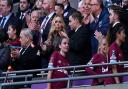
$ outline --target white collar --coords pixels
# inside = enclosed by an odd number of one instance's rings
[[[64,9],[67,9],[68,5],[68,4],[64,6]]]
[[[76,32],[82,25],[79,25],[77,29],[74,31]]]
[[[121,22],[118,21],[114,23],[112,27],[113,27],[117,24]]]
[[[53,12],[49,14],[48,17],[49,19],[53,16],[55,12]]]
[[[12,14],[12,13],[7,14],[9,15],[3,16],[8,20],[9,19]]]

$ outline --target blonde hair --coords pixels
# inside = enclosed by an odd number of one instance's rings
[[[106,40],[106,44],[107,46],[105,52],[106,50],[105,55],[106,57],[108,54],[108,50],[109,46],[107,40],[105,36],[101,36],[98,40],[98,49],[97,53],[100,53],[100,48],[102,44],[102,41],[105,40]]]
[[[48,40],[52,40],[55,34],[59,33],[58,32],[54,25],[55,23],[55,19],[58,17],[61,19],[62,25],[63,28],[58,31],[62,31],[66,33],[66,29],[65,31],[66,28],[64,20],[62,17],[62,16],[57,15],[53,18],[50,31],[48,36]]]

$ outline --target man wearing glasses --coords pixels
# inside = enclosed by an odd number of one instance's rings
[[[107,32],[109,28],[109,14],[108,9],[104,7],[103,2],[103,0],[91,0],[90,2],[92,14],[94,18],[94,20],[90,25],[90,27],[93,33],[92,34],[91,40],[92,48],[92,54],[95,54],[97,51],[98,46],[98,42],[95,37],[94,37],[96,32],[102,33],[102,35],[106,36]]]

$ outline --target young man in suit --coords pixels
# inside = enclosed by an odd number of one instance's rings
[[[28,27],[27,26],[26,16],[30,13],[31,10],[30,5],[30,0],[20,0],[19,5],[19,9],[17,13],[16,12],[16,16],[18,20],[20,23],[21,30],[23,28],[24,28]]]
[[[75,31],[74,34],[73,33],[70,39],[69,46],[70,48],[69,52],[69,56],[67,57],[69,57],[69,61],[71,65],[83,65],[85,64],[90,60],[91,56],[91,40],[90,36],[91,37],[89,29],[88,29],[83,25],[82,24],[82,20],[83,18],[80,12],[74,12],[69,18],[69,24],[71,28],[71,29]]]

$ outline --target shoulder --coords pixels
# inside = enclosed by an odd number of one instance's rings
[[[98,60],[102,60],[100,59],[105,57],[101,54],[98,53],[94,55],[93,58]]]
[[[116,46],[117,47],[115,42],[114,42],[110,45],[109,50],[109,51],[114,50],[116,50]]]
[[[95,63],[101,63],[104,58],[105,60],[105,56],[104,56],[101,54],[97,54],[99,53],[95,54],[92,58],[92,62]]]
[[[56,56],[60,55],[58,51],[54,51],[51,56],[54,57],[58,57]]]
[[[57,58],[58,58],[59,52],[55,51],[54,51],[51,56],[50,58],[50,62],[54,62],[52,63],[56,62]]]
[[[115,52],[115,56],[118,52],[118,47],[116,43],[114,42],[110,45],[109,50],[108,52],[110,53],[108,53],[110,57],[112,54],[113,49]]]

